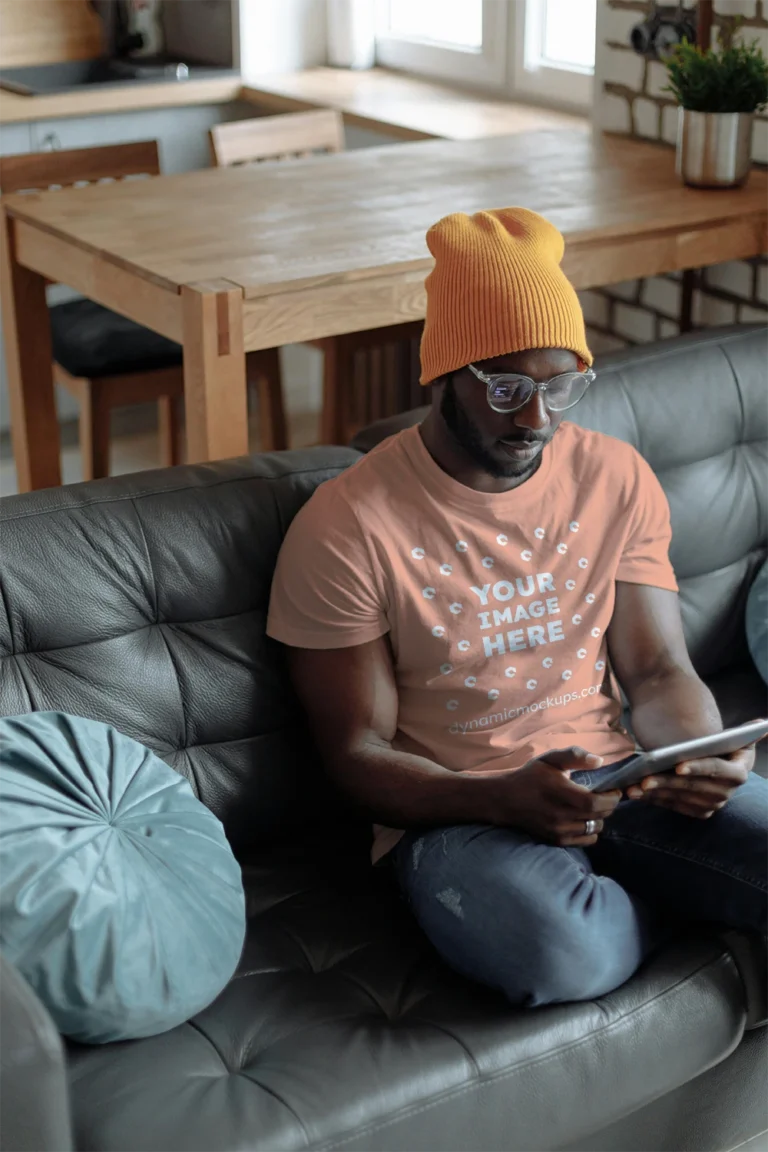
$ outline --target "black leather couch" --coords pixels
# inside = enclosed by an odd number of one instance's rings
[[[236,1150],[560,1150],[572,1152],[729,1149],[766,1128],[766,1036],[763,988],[758,949],[744,937],[711,927],[681,936],[617,991],[597,1001],[522,1012],[445,970],[411,920],[386,871],[368,866],[369,829],[328,788],[282,666],[281,653],[263,632],[272,572],[285,527],[315,487],[357,458],[352,449],[320,448],[129,476],[5,499],[0,515],[0,714],[57,708],[107,721],[147,744],[191,780],[198,794],[221,818],[244,868],[250,931],[237,977],[208,1010],[164,1036],[103,1047],[63,1045],[38,999],[5,961],[2,968],[2,1147],[9,1152]],[[716,691],[728,722],[766,713],[765,694],[744,645],[743,606],[750,579],[766,553],[766,333],[762,328],[706,334],[611,357],[574,417],[636,444],[660,475],[670,500],[686,630],[696,664]]]

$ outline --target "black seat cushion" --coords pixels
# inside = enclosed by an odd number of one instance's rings
[[[50,310],[53,355],[56,362],[74,377],[94,378],[144,372],[181,365],[182,355],[181,345],[96,303],[83,299],[55,305]]]
[[[172,1032],[140,1041],[93,1047],[69,1045],[69,1059],[76,1143],[79,1149],[231,1152],[235,1149],[518,1149],[551,1148],[601,1127],[702,1072],[735,1046],[743,1026],[743,993],[733,960],[713,935],[682,939],[653,957],[628,983],[598,1001],[531,1010],[514,1009],[498,994],[467,982],[444,967],[413,921],[386,868],[326,867],[321,858],[286,863],[271,856],[244,869],[249,932],[237,975],[212,1006]]]

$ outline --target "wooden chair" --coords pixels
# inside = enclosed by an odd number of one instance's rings
[[[344,150],[345,144],[343,120],[340,113],[330,109],[284,114],[218,124],[210,130],[210,140],[215,166],[225,167],[306,156],[314,152],[336,153]]]
[[[162,464],[170,465],[180,462],[182,434],[181,404],[184,388],[180,345],[84,298],[50,307],[55,382],[77,397],[80,405],[79,431],[84,480],[102,477],[109,474],[110,415],[112,408],[157,401]],[[0,158],[0,190],[4,194],[86,185],[94,182],[160,174],[158,147],[155,140],[120,145],[7,156]]]
[[[216,166],[230,166],[279,161],[310,155],[315,152],[336,153],[345,150],[343,118],[339,112],[329,109],[278,115],[216,125],[210,132],[212,153]],[[416,322],[342,335],[308,342],[323,352],[323,408],[321,420],[321,442],[346,444],[361,424],[357,412],[367,407],[365,398],[355,397],[355,361],[359,353],[377,353],[378,349],[419,338],[423,323]],[[282,386],[278,375],[278,385],[272,384],[269,401],[275,409],[283,409]],[[363,379],[362,389],[370,388],[370,382]],[[271,353],[277,358],[277,349],[270,349]]]
[[[77,397],[80,405],[80,445],[84,480],[109,474],[110,413],[113,408],[157,401],[161,461],[165,466],[180,463],[182,446],[184,382],[181,345],[91,301],[82,299],[50,307],[55,382]],[[5,194],[84,185],[95,182],[159,175],[160,167],[156,140],[86,149],[64,150],[0,157],[0,191]],[[270,401],[275,379],[279,390],[279,366],[276,349],[249,356],[249,377],[262,397],[262,446],[267,450],[287,448],[286,424],[281,404],[275,409]]]

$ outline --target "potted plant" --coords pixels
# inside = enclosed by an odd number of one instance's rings
[[[734,187],[744,183],[750,170],[753,114],[768,105],[768,63],[756,40],[750,43],[733,43],[740,21],[732,18],[720,28],[717,50],[704,50],[685,41],[675,47],[666,62],[669,81],[668,89],[678,100],[677,172],[686,184],[701,187]]]

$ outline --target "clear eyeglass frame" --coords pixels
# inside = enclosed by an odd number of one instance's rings
[[[471,363],[467,366],[475,377],[486,385],[488,405],[495,411],[506,414],[521,410],[533,396],[540,392],[544,395],[545,404],[548,410],[554,412],[565,411],[573,407],[582,399],[588,388],[596,378],[596,374],[591,368],[584,371],[561,373],[542,383],[537,383],[529,377],[518,373],[500,374],[487,374]],[[521,385],[528,385],[527,392],[518,404],[501,403],[494,399],[493,393],[500,388],[519,389]],[[577,395],[575,399],[570,399],[564,404],[553,402],[553,392],[556,387],[563,387],[565,380],[576,384]]]

